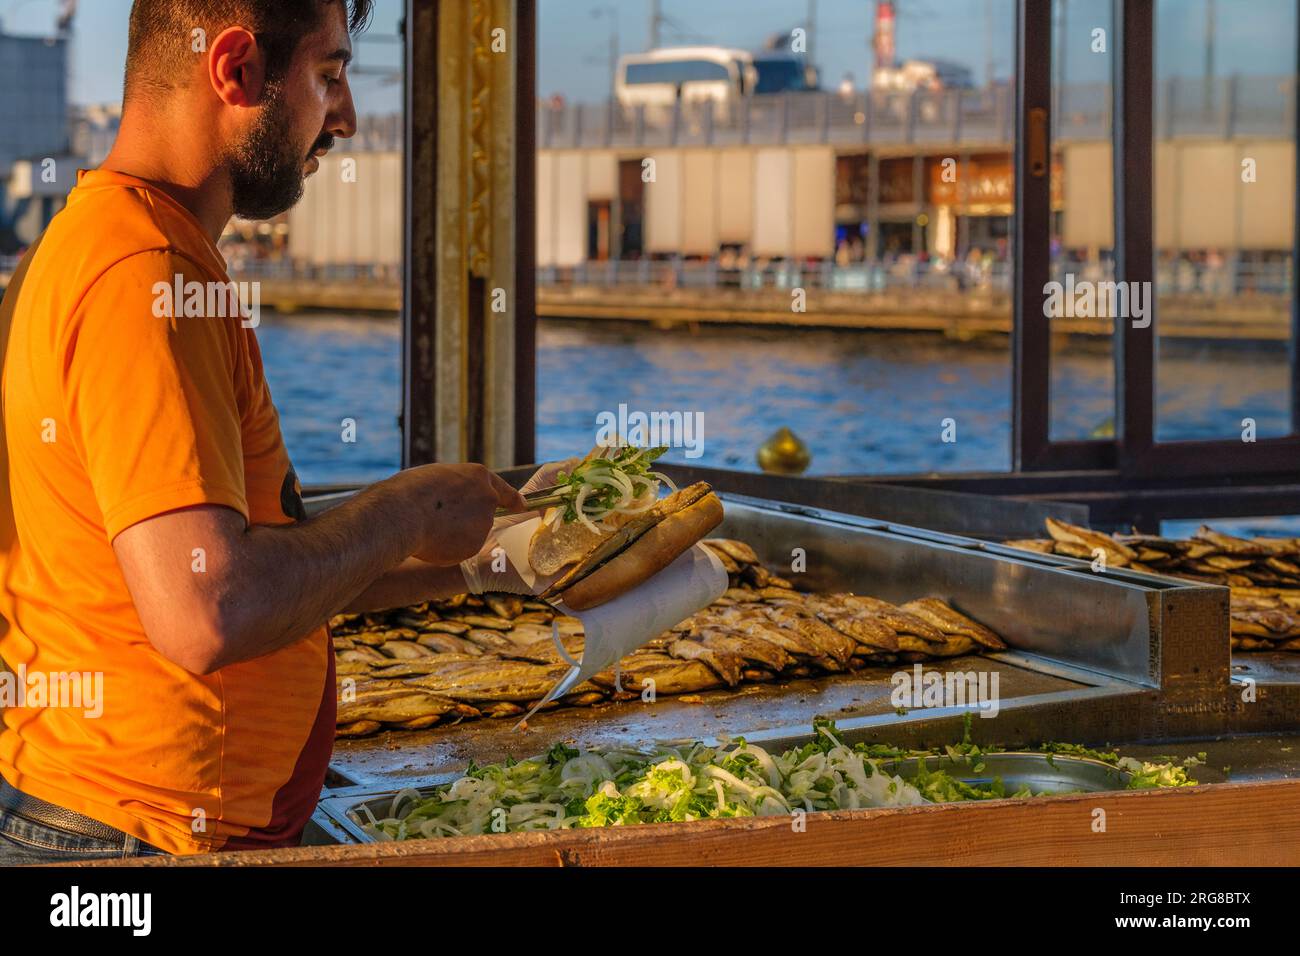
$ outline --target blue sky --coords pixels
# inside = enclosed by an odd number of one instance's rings
[[[1215,73],[1288,74],[1296,70],[1296,0],[1158,0],[1158,74],[1196,76],[1204,72],[1207,1],[1214,4],[1216,44]],[[539,0],[539,93],[586,101],[600,98],[608,88],[609,9],[616,10],[621,52],[644,50],[649,36],[649,0]],[[898,0],[897,45],[902,58],[938,57],[963,62],[981,79],[990,60],[996,77],[1007,78],[1012,66],[1014,0]],[[666,31],[665,41],[697,40],[747,48],[759,48],[768,35],[804,24],[809,0],[662,0],[662,11],[682,29]],[[120,99],[130,0],[82,0],[74,42],[72,96],[79,104]],[[861,85],[869,73],[874,0],[816,0],[817,20],[810,51],[830,86],[850,71]],[[1093,27],[1109,28],[1110,0],[1056,0],[1067,15],[1057,40],[1065,45],[1070,82],[1099,82],[1107,77],[1108,58],[1090,54],[1089,45]],[[0,19],[11,33],[48,33],[54,22],[58,0],[0,0]],[[400,108],[398,88],[372,76],[353,78],[359,107],[364,111],[385,112]],[[373,32],[392,35],[396,31],[402,0],[378,0]],[[360,63],[378,66],[396,63],[396,48],[379,42],[360,43]]]

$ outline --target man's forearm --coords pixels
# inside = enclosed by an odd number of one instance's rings
[[[390,479],[313,518],[290,526],[249,528],[219,597],[227,641],[222,666],[258,657],[299,640],[347,606],[387,572],[399,565],[419,546],[418,534],[406,518],[401,496]]]
[[[453,596],[467,591],[464,576],[458,566],[440,567],[412,558],[408,559],[376,579],[343,609],[344,612],[356,613],[399,607]]]

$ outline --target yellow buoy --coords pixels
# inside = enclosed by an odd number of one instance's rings
[[[791,475],[801,474],[808,468],[811,461],[811,455],[806,445],[787,427],[783,426],[761,445],[757,453],[757,463],[764,472]]]

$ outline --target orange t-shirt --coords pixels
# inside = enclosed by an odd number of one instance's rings
[[[160,284],[229,283],[224,261],[195,218],[167,195],[136,178],[101,170],[85,172],[5,295],[0,336],[8,335],[3,368],[3,422],[8,492],[0,482],[0,615],[0,656],[14,675],[27,675],[24,705],[4,710],[0,746],[0,774],[16,787],[176,853],[291,844],[297,840],[319,797],[332,744],[335,706],[333,660],[326,627],[263,657],[198,677],[163,657],[146,638],[111,545],[115,536],[135,523],[183,507],[212,503],[237,510],[253,525],[285,525],[303,516],[301,497],[264,376],[256,335],[233,308],[196,315],[177,300],[168,305]],[[34,683],[62,674],[90,674],[81,687],[90,695],[102,674],[99,706],[56,706],[33,695]]]

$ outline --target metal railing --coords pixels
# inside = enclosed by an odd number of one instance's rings
[[[730,268],[716,261],[650,260],[589,262],[568,268],[544,267],[537,271],[538,285],[554,287],[709,289],[759,290],[804,288],[873,294],[898,291],[1011,292],[1013,273],[1011,262],[1000,260],[973,262],[903,257],[890,261],[841,265],[829,260],[805,264],[789,262],[753,263]],[[1227,257],[1215,265],[1186,259],[1163,261],[1156,268],[1156,289],[1160,295],[1193,295],[1221,297],[1251,294],[1284,297],[1294,296],[1295,278],[1291,260],[1260,262]],[[1068,273],[1078,281],[1104,282],[1114,280],[1113,262],[1088,263],[1056,259],[1052,265],[1052,277],[1061,282]]]
[[[753,96],[725,102],[677,100],[674,104],[625,106],[612,99],[600,103],[539,104],[537,116],[538,144],[540,149],[821,144],[843,146],[857,144],[995,144],[1009,147],[1014,138],[1014,87],[1004,84],[977,89],[895,91],[819,92]],[[1250,136],[1294,138],[1297,76],[1233,76],[1206,82],[1201,78],[1173,77],[1158,83],[1156,113],[1160,138],[1207,137],[1226,139]],[[1110,84],[1075,84],[1057,89],[1053,136],[1056,141],[1109,139],[1111,128]]]
[[[288,282],[312,281],[381,284],[401,284],[402,269],[395,264],[373,263],[337,263],[317,264],[286,258],[257,258],[232,255],[223,247],[230,274],[245,281]]]
[[[874,263],[860,262],[841,264],[828,260],[804,263],[785,261],[734,263],[722,260],[644,259],[585,262],[572,267],[542,267],[537,270],[538,285],[558,287],[719,289],[750,290],[807,288],[866,293],[909,290],[980,291],[1011,292],[1012,264],[1007,260],[923,259],[905,255]],[[1295,293],[1295,273],[1290,258],[1259,261],[1226,255],[1213,263],[1184,257],[1164,259],[1156,268],[1157,291],[1162,295],[1181,294],[1219,296],[1250,294],[1288,297]],[[243,280],[340,282],[366,284],[396,284],[401,282],[401,269],[365,264],[311,264],[285,259],[242,259],[231,257],[230,273]],[[1052,276],[1060,282],[1068,272],[1078,281],[1113,281],[1114,273],[1111,261],[1081,262],[1057,257],[1052,264]],[[0,274],[16,265],[18,260],[0,257]]]

